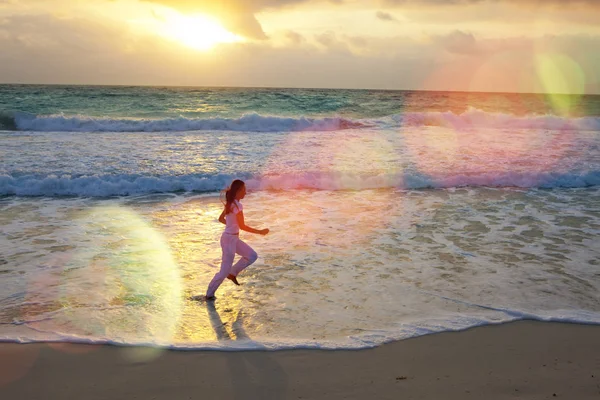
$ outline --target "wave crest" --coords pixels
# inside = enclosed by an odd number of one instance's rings
[[[587,171],[576,173],[536,172],[528,173],[505,172],[465,175],[459,174],[436,178],[417,173],[370,175],[365,175],[342,173],[311,173],[261,176],[220,174],[211,176],[190,175],[178,176],[149,176],[127,175],[87,176],[33,176],[13,177],[8,175],[0,176],[0,195],[33,196],[70,196],[101,197],[139,195],[157,193],[198,192],[214,192],[223,189],[235,178],[244,179],[251,190],[359,190],[392,188],[403,189],[450,188],[461,187],[575,188],[581,187],[600,186],[600,171]]]
[[[327,131],[333,131],[345,129],[360,128],[366,126],[362,122],[339,117],[321,118],[309,118],[305,117],[295,118],[275,116],[264,116],[254,113],[245,115],[239,118],[221,118],[191,119],[182,117],[162,119],[151,119],[101,118],[85,116],[77,116],[69,117],[61,115],[39,116],[23,113],[17,113],[14,118],[14,126],[20,131],[71,132],[170,132],[207,130],[228,131],[259,132]]]
[[[87,116],[37,115],[22,112],[8,113],[0,113],[0,129],[11,130],[53,132],[170,132],[208,130],[221,131],[264,132],[328,131],[367,128],[399,128],[403,126],[437,126],[461,129],[471,128],[522,129],[573,130],[600,131],[600,117],[588,117],[572,118],[553,115],[534,115],[520,116],[509,114],[488,112],[470,107],[465,113],[458,114],[451,112],[409,112],[396,114],[380,118],[367,118],[355,119],[340,117],[311,118],[303,116],[299,117],[265,116],[255,113],[243,115],[239,118],[175,118],[157,119],[103,118]]]

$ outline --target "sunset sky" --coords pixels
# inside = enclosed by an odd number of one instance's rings
[[[352,88],[581,93],[600,93],[600,0],[577,1],[541,0],[222,0],[0,0],[0,83],[38,83],[148,85]]]

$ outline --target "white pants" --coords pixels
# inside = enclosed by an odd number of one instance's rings
[[[213,278],[208,287],[206,295],[208,297],[212,297],[225,278],[230,274],[236,276],[244,269],[256,261],[258,257],[257,253],[248,245],[240,239],[238,235],[234,235],[223,233],[220,240],[222,251],[222,259],[220,271]],[[236,253],[242,257],[234,266],[233,264],[234,258]]]

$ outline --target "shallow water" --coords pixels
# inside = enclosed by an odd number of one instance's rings
[[[11,341],[75,341],[221,349],[305,347],[334,348],[361,348],[418,335],[525,318],[600,323],[599,274],[597,240],[600,230],[600,96],[571,96],[562,100],[572,106],[568,113],[552,109],[553,99],[540,95],[314,90],[71,87],[11,86],[0,86],[0,146],[0,339]],[[259,260],[240,276],[241,288],[225,281],[213,306],[188,300],[191,295],[202,294],[220,265],[220,192],[235,178],[245,179],[249,193],[244,202],[246,219],[252,227],[272,229],[268,236],[242,235],[259,254]]]
[[[114,199],[5,198],[0,204],[8,252],[3,253],[0,323],[12,325],[9,333],[25,340],[66,338],[125,343],[149,343],[187,347],[219,347],[217,333],[210,322],[216,312],[229,329],[236,323],[244,332],[243,348],[248,337],[267,346],[363,347],[426,333],[527,317],[600,323],[598,252],[593,245],[600,230],[599,189],[526,190],[477,188],[465,189],[407,191],[397,190],[252,192],[245,200],[248,224],[259,227],[268,226],[272,232],[266,237],[247,234],[242,236],[260,255],[259,260],[240,276],[243,286],[237,287],[226,281],[219,290],[214,312],[204,304],[187,300],[188,296],[203,292],[221,262],[218,240],[222,226],[216,220],[221,210],[218,198],[210,195],[167,195]]]

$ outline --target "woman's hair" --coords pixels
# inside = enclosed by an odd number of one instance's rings
[[[229,214],[231,211],[231,206],[235,200],[237,192],[246,184],[242,180],[236,179],[231,184],[225,191],[225,202],[224,200],[225,208],[225,214]]]

